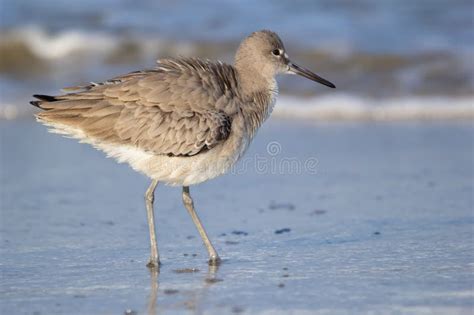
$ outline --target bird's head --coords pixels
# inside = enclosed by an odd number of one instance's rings
[[[335,88],[334,84],[322,78],[311,71],[292,62],[289,58],[282,41],[276,33],[268,30],[263,30],[253,33],[243,40],[238,49],[235,59],[235,65],[238,70],[247,72],[247,74],[252,73],[268,78],[272,78],[279,74],[296,74],[329,87]]]

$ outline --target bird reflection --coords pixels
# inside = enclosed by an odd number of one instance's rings
[[[194,311],[194,313],[199,314],[201,301],[205,299],[207,292],[212,285],[219,282],[224,281],[218,277],[219,266],[209,265],[206,275],[203,279],[202,286],[195,288],[184,302],[180,303],[179,307],[183,307],[189,310]],[[148,297],[147,310],[147,315],[153,315],[157,314],[157,305],[159,286],[159,278],[160,268],[149,268],[150,276],[150,293]]]
[[[159,268],[157,268],[151,267],[153,268],[149,268],[151,284],[150,285],[150,294],[148,298],[147,313],[148,315],[152,315],[156,314],[156,308],[158,293],[159,285],[158,278],[159,272]]]

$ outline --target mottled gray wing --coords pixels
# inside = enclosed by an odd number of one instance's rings
[[[152,153],[181,156],[193,155],[213,147],[226,139],[230,133],[232,113],[236,111],[233,101],[232,86],[236,84],[234,69],[231,66],[193,59],[168,59],[160,61],[158,69],[131,73],[102,83],[81,87],[82,91],[54,97],[36,95],[41,101],[31,102],[35,105],[46,110],[38,114],[38,118],[50,124],[61,124],[80,129],[93,139],[131,145]]]

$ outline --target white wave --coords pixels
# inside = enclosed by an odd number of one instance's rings
[[[397,98],[373,99],[344,94],[339,94],[335,95],[328,95],[312,98],[280,97],[275,108],[273,115],[279,118],[304,119],[308,120],[331,121],[339,120],[364,121],[429,120],[474,120],[474,97],[465,96],[467,97],[428,96],[424,97],[410,96]]]
[[[40,28],[31,26],[18,29],[12,30],[2,35],[1,41],[8,43],[8,41],[20,41],[27,45],[32,52],[37,56],[44,59],[56,59],[65,57],[75,53],[79,53],[90,52],[96,54],[98,53],[105,54],[117,48],[120,43],[117,39],[110,35],[101,33],[86,33],[76,30],[65,31],[55,34],[51,34],[46,32]]]
[[[135,34],[119,35],[104,32],[73,30],[66,30],[56,33],[50,33],[40,27],[30,26],[23,27],[0,32],[0,45],[7,45],[20,42],[26,46],[35,56],[48,61],[53,61],[79,55],[85,60],[96,60],[99,58],[109,57],[118,51],[125,49],[129,49],[131,43],[139,52],[144,60],[153,61],[154,58],[164,52],[183,55],[194,55],[196,48],[194,43],[185,41],[171,41],[156,36]]]

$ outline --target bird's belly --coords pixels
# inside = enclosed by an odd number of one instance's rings
[[[133,169],[144,174],[149,177],[173,186],[187,186],[197,184],[216,177],[229,171],[232,167],[245,152],[251,140],[245,137],[238,139],[231,137],[223,143],[205,152],[192,156],[178,156],[154,155],[140,150],[136,148],[126,147],[101,148],[111,157],[115,158],[119,162],[128,163]]]

